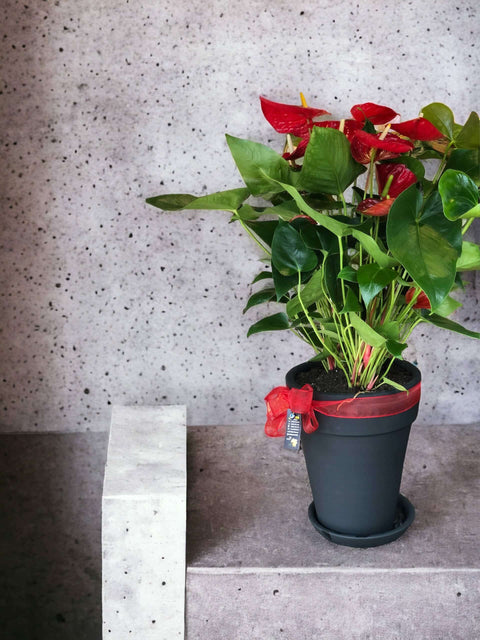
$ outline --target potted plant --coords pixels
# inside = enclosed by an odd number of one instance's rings
[[[334,542],[355,546],[372,546],[393,540],[404,532],[414,518],[414,508],[399,492],[403,463],[411,425],[417,414],[420,395],[420,371],[401,357],[410,335],[418,324],[427,323],[479,339],[480,335],[448,318],[460,304],[454,296],[464,288],[462,272],[480,268],[480,246],[464,237],[473,220],[480,215],[479,193],[480,175],[480,120],[473,111],[463,126],[456,123],[452,112],[445,104],[433,103],[423,108],[419,117],[403,121],[393,109],[372,103],[355,104],[348,119],[333,120],[325,110],[308,107],[302,94],[302,105],[287,105],[260,98],[263,114],[276,131],[287,136],[281,152],[252,141],[227,135],[227,143],[246,186],[201,197],[185,194],[158,195],[146,201],[164,211],[225,209],[256,243],[266,265],[252,282],[265,285],[250,296],[244,311],[263,303],[280,305],[281,310],[262,318],[249,327],[248,336],[264,331],[288,330],[312,347],[313,357],[287,373],[286,386],[275,388],[267,397],[267,436],[285,436],[285,447],[296,450],[302,442],[314,500],[308,513],[318,531]]]

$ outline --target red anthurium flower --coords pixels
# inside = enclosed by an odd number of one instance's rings
[[[267,120],[278,133],[289,133],[302,138],[308,134],[313,125],[313,118],[317,116],[328,114],[328,112],[322,109],[277,103],[269,100],[263,97],[260,97],[262,112]]]
[[[395,199],[391,198],[381,199],[367,198],[357,205],[357,210],[361,213],[366,215],[378,217],[387,215]]]
[[[306,137],[301,140],[297,146],[291,153],[287,152],[283,153],[283,158],[287,160],[295,160],[304,156],[306,148],[308,144],[310,137],[308,134]]]
[[[417,183],[417,178],[413,172],[408,169],[405,165],[393,163],[376,164],[378,191],[382,195],[388,179],[391,175],[393,179],[388,190],[388,196],[392,199],[396,198],[399,194],[413,184]]]
[[[354,105],[351,110],[351,113],[354,119],[360,122],[364,123],[367,118],[373,124],[385,124],[389,122],[398,115],[395,111],[387,107],[368,102],[362,104]]]
[[[310,216],[302,214],[300,214],[291,218],[290,221],[291,222],[298,219],[305,219],[310,223],[314,225],[317,225],[316,221],[311,218]]]
[[[356,161],[362,164],[368,164],[371,159],[372,149],[378,149],[375,159],[379,161],[396,157],[400,154],[410,151],[415,147],[410,141],[400,139],[397,135],[388,133],[384,136],[381,134],[371,134],[363,130],[355,132],[351,142],[351,149],[352,155]]]
[[[427,141],[441,139],[443,135],[436,127],[423,117],[419,117],[414,119],[400,123],[392,124],[391,128],[403,135],[413,140]]]
[[[343,121],[343,133],[346,135],[347,139],[351,140],[357,131],[362,130],[363,124],[355,120],[347,119]],[[337,121],[328,120],[314,123],[314,126],[325,128],[333,128],[339,130],[342,121]]]
[[[426,294],[422,291],[418,296],[413,306],[414,309],[431,309],[430,302]],[[411,287],[406,293],[405,298],[408,305],[414,296],[416,292],[416,287]]]

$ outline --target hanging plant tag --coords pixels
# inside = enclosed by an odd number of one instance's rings
[[[302,425],[302,417],[300,413],[295,413],[288,409],[287,414],[287,421],[284,445],[284,449],[295,452],[298,452],[300,448]]]

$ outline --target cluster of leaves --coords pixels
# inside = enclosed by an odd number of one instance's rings
[[[463,285],[461,272],[480,268],[480,247],[463,236],[480,211],[479,197],[480,171],[480,121],[474,111],[463,126],[456,124],[450,108],[437,102],[424,107],[420,117],[401,123],[392,109],[369,103],[353,106],[351,119],[337,121],[325,120],[326,111],[305,106],[285,105],[262,99],[263,114],[276,130],[288,136],[282,153],[253,141],[227,136],[228,145],[246,186],[201,197],[183,194],[162,195],[147,199],[148,203],[167,211],[190,210],[225,210],[257,242],[267,265],[252,282],[265,285],[251,295],[243,312],[261,303],[279,303],[284,310],[265,317],[251,326],[247,335],[274,330],[290,330],[314,348],[314,359],[323,361],[326,368],[341,368],[350,386],[367,390],[387,380],[389,367],[395,358],[400,358],[413,328],[423,321],[479,339],[480,335],[447,318],[460,305],[450,293]],[[425,177],[425,161],[436,160],[436,175],[430,180]]]

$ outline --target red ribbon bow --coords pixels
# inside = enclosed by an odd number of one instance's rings
[[[318,421],[315,415],[315,411],[328,416],[343,418],[373,418],[391,416],[408,410],[420,401],[421,383],[419,382],[409,390],[392,394],[373,396],[357,396],[350,398],[338,400],[313,400],[313,389],[310,384],[305,384],[301,389],[282,387],[275,387],[265,398],[267,413],[265,428],[266,435],[273,437],[285,436],[287,413],[288,409],[302,415],[303,427],[306,433],[313,433],[318,427]]]
[[[314,412],[313,389],[310,384],[305,384],[301,389],[282,387],[275,387],[265,398],[267,410],[267,420],[265,426],[265,434],[272,437],[285,436],[286,420],[288,408],[294,413],[298,413],[302,415],[303,428],[307,433],[311,433],[318,428],[318,422]]]

